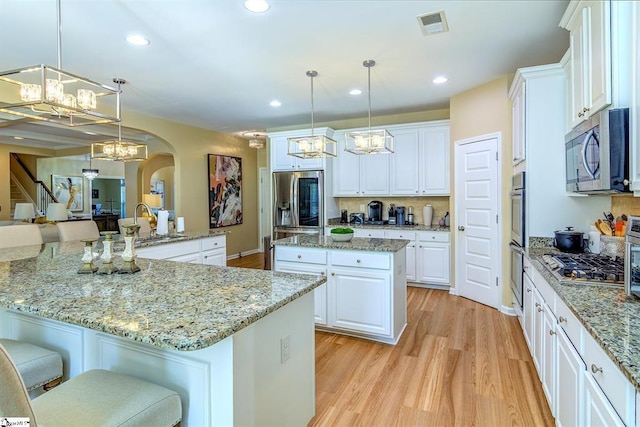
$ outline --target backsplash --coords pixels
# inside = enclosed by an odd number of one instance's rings
[[[611,211],[614,216],[617,217],[623,214],[636,216],[640,216],[640,197],[634,197],[631,195],[613,195],[611,198]]]
[[[348,213],[355,213],[360,212],[360,206],[364,204],[364,209],[365,215],[368,215],[368,203],[373,200],[377,200],[383,202],[383,219],[388,219],[388,210],[391,203],[397,206],[413,207],[414,217],[414,222],[423,225],[423,207],[429,204],[434,208],[432,223],[437,225],[440,218],[444,216],[446,212],[450,211],[449,203],[450,199],[449,196],[429,197],[377,197],[373,196],[370,198],[337,198],[339,209],[347,209]]]

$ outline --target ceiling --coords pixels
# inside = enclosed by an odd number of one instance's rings
[[[62,42],[62,69],[111,86],[114,76],[128,81],[123,90],[123,127],[127,110],[232,134],[247,131],[310,124],[310,80],[305,71],[318,70],[314,83],[315,122],[324,122],[367,116],[367,70],[361,63],[370,58],[378,64],[371,69],[372,116],[448,108],[450,97],[526,66],[558,62],[568,47],[568,33],[557,26],[569,1],[509,0],[494,1],[338,0],[272,0],[269,12],[257,15],[244,9],[242,0],[61,0]],[[0,0],[0,71],[39,64],[57,65],[56,0]],[[444,10],[450,31],[425,37],[416,16]],[[27,123],[8,127],[0,118],[0,143],[16,132],[32,132],[23,143],[29,145],[44,127]],[[125,35],[136,31],[152,40],[147,48],[126,44]],[[87,135],[77,138],[57,129],[52,132],[70,144],[86,144]],[[450,81],[438,86],[431,82],[438,75],[446,75]],[[360,97],[347,94],[353,87],[364,90]],[[283,103],[276,109],[268,104],[275,98]]]

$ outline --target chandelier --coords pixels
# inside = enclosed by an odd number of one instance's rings
[[[110,123],[120,121],[120,93],[116,89],[62,70],[61,62],[62,54],[61,0],[56,0],[57,12],[57,67],[38,65],[0,72],[0,112],[7,113],[18,117],[50,122],[72,127],[85,125]],[[114,97],[114,102],[102,102],[105,97]]]
[[[249,144],[248,144],[250,148],[260,149],[265,147],[266,133],[257,131],[247,131],[242,134],[242,136],[249,139]]]
[[[346,133],[345,151],[355,154],[380,154],[393,153],[394,137],[385,129],[371,130],[371,68],[376,65],[374,60],[365,60],[362,65],[368,69],[368,130],[351,132]]]
[[[336,141],[324,135],[314,135],[314,124],[313,79],[318,75],[317,71],[310,70],[305,73],[311,80],[311,136],[302,137],[288,138],[288,155],[305,159],[309,158],[332,157],[336,157]]]
[[[121,161],[125,162],[146,160],[148,156],[148,152],[147,145],[135,142],[122,140],[121,123],[119,120],[118,125],[118,139],[102,142],[96,142],[91,144],[91,158],[115,161]],[[126,84],[126,80],[119,78],[112,79],[118,86],[118,92],[121,92],[121,85]]]
[[[91,156],[89,156],[89,168],[83,168],[82,170],[82,174],[87,180],[91,181],[96,178],[99,174],[99,170],[97,169],[92,168],[91,163]]]

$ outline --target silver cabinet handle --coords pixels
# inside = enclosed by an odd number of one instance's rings
[[[559,322],[562,323],[566,323],[567,321],[567,319],[562,316],[559,317]]]
[[[536,301],[535,306],[536,307],[540,307],[540,303],[537,303]]]
[[[460,231],[464,231],[465,229],[465,227],[463,226],[458,226],[458,230]]]
[[[531,288],[527,288],[526,290],[528,293],[531,292]]]
[[[333,272],[330,274],[333,276],[335,276],[335,273]]]
[[[537,310],[538,312],[542,312],[543,310],[543,308],[539,306],[538,306]]]
[[[321,274],[319,275],[323,275],[324,277],[325,273],[324,271],[319,273]]]
[[[550,329],[549,334],[552,336],[556,334],[556,332],[552,330],[551,330]]]
[[[595,364],[591,364],[591,370],[593,374],[602,373],[603,373],[603,369],[601,367],[597,367]]]
[[[297,258],[300,259],[301,259],[301,255],[297,255]]]
[[[357,263],[361,263],[361,260],[359,259],[356,260]]]

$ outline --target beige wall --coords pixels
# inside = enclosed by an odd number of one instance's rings
[[[512,172],[511,153],[512,123],[511,103],[508,96],[510,77],[504,76],[495,80],[452,97],[450,101],[452,154],[451,159],[452,182],[451,187],[452,192],[451,209],[455,210],[454,159],[454,153],[455,141],[496,132],[501,133],[502,149],[501,147],[502,182],[500,188],[500,195],[502,203],[502,210],[500,214],[502,239],[500,246],[502,269],[501,279],[502,285],[502,304],[511,307],[511,294],[509,282],[509,269],[510,269],[508,244],[510,240],[510,228],[511,218],[509,196]],[[455,240],[452,238],[452,259],[455,259]],[[455,215],[452,211],[451,226],[455,230]],[[452,286],[455,286],[455,268],[452,272]]]

